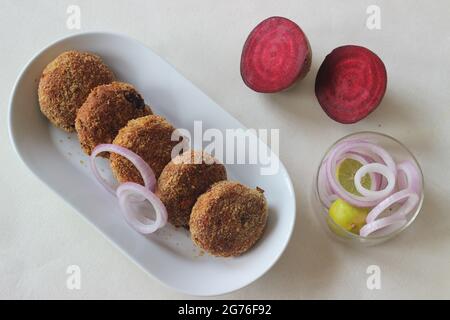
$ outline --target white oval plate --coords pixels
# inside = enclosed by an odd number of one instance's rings
[[[260,175],[261,165],[227,165],[228,176],[252,187],[258,186],[264,189],[269,205],[269,220],[263,236],[253,249],[237,258],[216,258],[203,253],[192,244],[187,231],[167,226],[149,237],[138,234],[123,220],[116,199],[108,193],[95,181],[88,167],[88,159],[81,151],[75,134],[68,134],[53,127],[39,111],[37,95],[37,87],[41,72],[47,64],[62,52],[71,49],[98,53],[115,73],[118,79],[135,85],[156,113],[164,116],[178,128],[186,128],[192,132],[194,120],[203,120],[203,130],[210,128],[227,129],[246,128],[181,75],[170,65],[138,41],[122,35],[107,33],[84,33],[67,37],[52,44],[33,57],[18,78],[11,96],[9,120],[10,136],[18,154],[31,171],[79,212],[127,255],[145,270],[166,285],[184,293],[207,296],[227,293],[246,286],[267,272],[278,259],[287,245],[293,229],[296,211],[294,191],[289,176],[281,162],[276,175]],[[103,171],[107,171],[108,167],[105,161]]]

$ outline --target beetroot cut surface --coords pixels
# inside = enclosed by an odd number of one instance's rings
[[[268,93],[277,92],[285,89],[289,87],[296,81],[304,77],[310,69],[311,61],[311,49],[307,38],[299,26],[289,19],[281,17],[271,17],[264,20],[254,28],[247,38],[242,51],[240,68],[242,78],[246,85],[257,92]]]
[[[315,84],[315,94],[321,106],[328,116],[334,120],[341,123],[346,124],[354,123],[364,118],[374,110],[380,103],[385,93],[387,84],[387,73],[383,62],[377,55],[368,49],[360,46],[347,45],[335,49],[329,54],[326,57],[318,71]]]

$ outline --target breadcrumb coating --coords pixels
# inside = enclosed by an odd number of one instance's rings
[[[155,115],[149,115],[135,119],[130,120],[126,126],[120,130],[113,143],[119,145],[128,149],[139,155],[143,160],[147,162],[154,172],[157,179],[158,178],[166,164],[171,161],[171,152],[173,147],[180,142],[171,140],[172,133],[175,129],[165,118]],[[111,152],[110,157],[111,168],[116,179],[121,183],[129,181],[143,184],[142,178],[137,170],[132,163],[123,157]]]
[[[210,155],[205,152],[189,150],[176,157],[165,166],[158,180],[158,187],[156,193],[166,207],[168,214],[168,221],[178,227],[188,227],[192,208],[200,195],[206,191],[210,186],[216,182],[227,179],[227,175],[225,167]]]
[[[222,181],[215,184],[205,193],[199,197],[192,210],[190,220],[190,227],[191,237],[195,244],[204,250],[215,256],[221,256],[226,257],[233,256],[237,256],[245,252],[253,246],[261,236],[266,224],[268,213],[268,205],[261,189],[251,189],[237,182],[227,181]]]
[[[107,143],[111,143],[118,133],[120,129],[126,125],[129,120],[152,114],[151,109],[145,105],[144,100],[132,85],[120,82],[112,82],[114,83],[98,86],[92,90],[86,100],[80,108],[77,113],[75,124],[76,129],[81,146],[84,152],[89,155],[98,144]]]
[[[73,51],[68,51],[63,53],[47,65],[42,74],[39,82],[38,91],[38,96],[41,112],[56,126],[66,131],[71,132],[75,131],[75,120],[77,111],[85,101],[91,90],[99,85],[109,83],[115,80],[115,77],[111,70],[103,63],[100,57],[92,53]]]

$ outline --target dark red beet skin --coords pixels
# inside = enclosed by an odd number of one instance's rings
[[[246,85],[257,92],[268,93],[278,92],[289,87],[296,81],[304,77],[310,69],[311,61],[311,49],[307,38],[299,26],[292,21],[282,17],[270,17],[263,21],[254,28],[248,37],[244,45],[241,57],[241,76]]]
[[[374,110],[380,103],[385,93],[387,84],[387,74],[384,64],[378,56],[368,49],[360,46],[347,45],[334,49],[325,59],[320,67],[316,77],[315,88],[316,96],[321,106],[328,116],[334,120],[341,123],[346,124],[354,123],[364,118]]]

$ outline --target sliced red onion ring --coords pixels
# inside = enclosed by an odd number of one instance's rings
[[[354,184],[357,191],[364,196],[368,200],[374,200],[379,201],[384,198],[390,195],[394,188],[396,184],[396,178],[394,174],[386,165],[378,163],[370,163],[363,166],[356,171],[354,178]],[[370,190],[365,188],[361,183],[362,178],[369,173],[378,173],[386,178],[387,182],[387,186],[383,189],[376,191]]]
[[[346,147],[350,146],[351,148],[350,153],[352,153],[360,155],[364,157],[370,162],[381,162],[383,161],[381,157],[375,153],[367,149],[368,148],[355,147],[355,144],[364,143],[373,144],[371,145],[376,145],[376,144],[369,140],[365,139],[348,139],[350,140],[345,140],[340,142],[332,149],[335,150],[338,148]],[[330,153],[331,155],[331,150]]]
[[[352,141],[337,145],[333,151],[338,155],[342,154],[348,151],[361,154],[369,157],[379,163],[383,163],[387,165],[391,170],[396,171],[396,165],[392,157],[385,149],[371,141]],[[332,155],[328,158],[331,159]]]
[[[100,153],[105,152],[109,152],[116,153],[124,157],[130,161],[134,165],[141,175],[145,185],[149,190],[154,191],[156,183],[156,179],[155,175],[153,171],[147,163],[139,156],[135,153],[130,150],[120,146],[113,144],[100,144],[94,148],[90,157],[90,166],[97,180],[111,193],[115,195],[116,193],[116,187],[111,185],[102,178],[97,168],[95,160],[96,156]]]
[[[133,182],[127,182],[121,184],[117,189],[117,195],[125,220],[137,231],[143,234],[150,234],[163,227],[167,222],[167,211],[164,205],[158,197],[151,191],[145,187]],[[148,200],[155,210],[156,219],[154,220],[144,217],[140,213],[135,211],[131,205],[132,202],[136,202],[131,198],[136,195],[144,198]],[[148,223],[141,222],[143,221]]]
[[[362,164],[373,163],[383,163],[382,159],[378,156],[374,155],[369,152],[365,152],[364,150],[359,150],[361,151],[352,151],[347,154],[353,154],[363,158],[367,162],[361,162]],[[380,174],[371,173],[370,175],[372,183],[371,188],[371,190],[380,190],[382,186],[382,182],[383,178]]]
[[[332,192],[327,181],[325,169],[324,168],[326,163],[324,161],[319,169],[318,178],[318,190],[319,196],[322,201],[325,205],[327,209],[331,206],[331,205],[337,198],[338,197],[334,194]]]
[[[351,159],[357,161],[363,165],[366,165],[372,162],[369,157],[369,159],[365,156],[355,152],[349,152],[344,154],[339,158],[342,158],[338,161],[338,165],[339,167],[340,163],[346,159]],[[378,186],[380,182],[379,179],[379,175],[377,175],[369,171],[369,175],[372,183],[371,184],[371,190],[372,190],[376,191]]]
[[[373,222],[386,210],[394,204],[404,199],[408,199],[402,206],[389,216],[390,217],[405,218],[416,206],[419,201],[419,196],[414,192],[410,189],[406,189],[395,193],[388,197],[382,201],[376,206],[371,210],[366,218],[366,221],[368,224]]]
[[[406,181],[399,180],[398,185],[399,189],[410,189],[418,195],[422,194],[422,181],[421,176],[417,167],[410,161],[406,160],[397,165],[398,171],[403,172],[406,177]]]
[[[359,149],[356,150],[351,152],[353,152],[359,154],[367,159],[369,163],[377,163],[386,164],[381,157],[367,150]],[[385,189],[387,185],[387,181],[386,180],[383,176],[378,174],[374,174],[375,178],[376,178],[375,182],[376,186],[375,190],[378,190]]]
[[[319,169],[318,178],[318,190],[320,198],[328,209],[331,205],[338,197],[336,194],[334,194],[330,187],[326,177],[325,166],[328,158],[326,158]],[[359,162],[364,165],[370,163],[374,161],[370,156],[351,151],[342,155],[340,158],[339,163],[346,159],[352,159]],[[372,182],[371,186],[371,190],[378,190],[380,186],[381,182],[380,176],[376,174],[370,173],[369,174]]]
[[[408,160],[397,165],[387,151],[372,141],[353,139],[339,142],[328,154],[321,166],[318,179],[319,195],[324,203],[330,204],[332,197],[338,197],[356,207],[373,207],[369,213],[366,220],[367,224],[360,231],[361,236],[366,237],[376,232],[376,236],[387,235],[403,227],[408,222],[408,215],[412,213],[418,205],[422,191],[422,179],[420,171],[412,161]],[[355,188],[362,196],[352,194],[343,188],[336,175],[336,167],[346,158],[350,158],[364,164],[355,174]],[[372,182],[370,190],[363,187],[360,180],[369,173]],[[396,208],[392,213],[386,210]]]
[[[337,180],[335,173],[337,164],[340,156],[347,152],[361,149],[362,150],[367,150],[379,156],[390,170],[396,175],[396,166],[394,161],[387,151],[375,144],[367,141],[345,141],[335,147],[331,152],[326,163],[326,171],[327,179],[333,192],[339,197],[351,204],[358,207],[373,207],[379,202],[375,200],[369,200],[362,196],[353,195],[344,189]]]
[[[360,230],[360,236],[366,237],[375,232],[379,230],[384,229],[376,235],[383,236],[391,233],[401,228],[405,225],[407,221],[406,219],[393,216],[388,217],[382,218],[374,221],[363,226]]]

